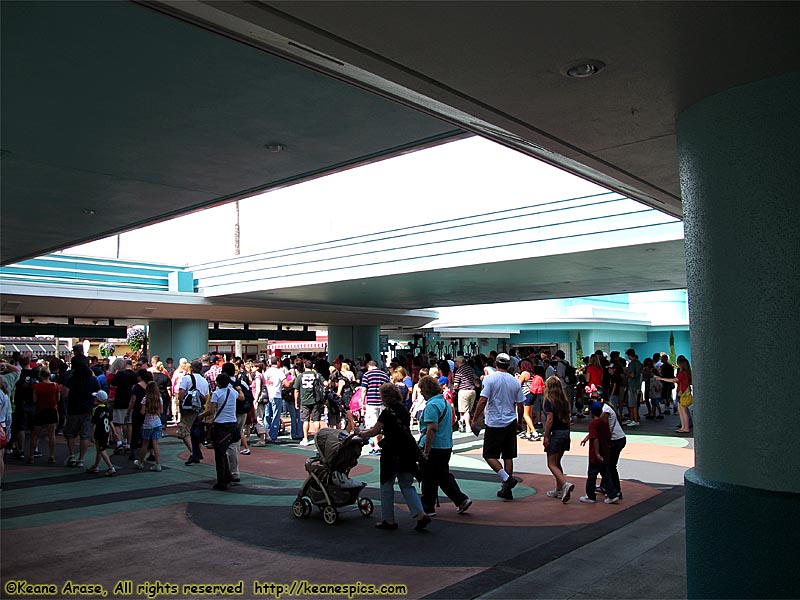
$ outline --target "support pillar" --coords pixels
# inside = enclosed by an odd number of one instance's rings
[[[163,359],[170,356],[174,358],[176,365],[181,357],[185,357],[190,361],[208,352],[208,322],[204,320],[153,320],[148,322],[149,336],[149,349],[150,355],[158,354]]]
[[[786,414],[793,410],[793,391],[786,377],[795,366],[800,327],[800,72],[736,87],[703,100],[678,117],[678,137],[684,217],[693,364],[696,467],[685,474],[688,598],[765,598],[798,596],[797,547],[800,535],[800,451],[795,420]]]
[[[380,364],[380,328],[376,326],[328,326],[328,355],[330,362],[342,353],[345,358],[355,359],[368,353],[375,360]]]

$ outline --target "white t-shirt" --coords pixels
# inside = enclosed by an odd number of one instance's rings
[[[285,377],[283,370],[277,367],[271,366],[265,371],[264,376],[265,385],[267,390],[268,398],[272,399],[277,397],[281,397],[282,382],[284,381]]]
[[[208,397],[209,391],[209,385],[207,380],[202,375],[194,374],[194,378],[197,389],[203,397]],[[180,383],[179,389],[186,390],[192,389],[192,380],[191,375],[187,374],[182,379]]]
[[[236,403],[238,392],[230,385],[224,388],[219,388],[213,392],[210,402],[213,414],[217,415],[214,419],[214,423],[234,423],[237,421],[236,414]]]
[[[602,409],[603,413],[607,413],[609,426],[611,433],[611,439],[616,440],[621,439],[626,437],[624,431],[619,423],[615,412],[611,406],[605,403],[603,403]]]
[[[505,427],[517,419],[516,403],[522,403],[524,399],[520,382],[512,375],[506,372],[495,372],[485,377],[481,396],[487,398],[485,413],[485,424],[489,427]]]

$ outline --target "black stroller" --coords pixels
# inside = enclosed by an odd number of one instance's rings
[[[308,475],[292,505],[292,515],[297,518],[306,518],[312,513],[312,503],[321,509],[324,522],[329,525],[336,524],[339,515],[338,508],[355,504],[362,515],[369,516],[374,512],[373,500],[359,495],[367,484],[349,478],[349,471],[357,465],[364,442],[361,438],[336,429],[327,428],[319,431],[315,439],[318,454],[306,460],[305,467]]]

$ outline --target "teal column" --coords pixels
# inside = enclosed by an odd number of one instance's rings
[[[330,362],[342,353],[345,358],[355,359],[368,353],[377,361],[380,362],[380,328],[376,326],[328,326],[328,355]]]
[[[800,595],[797,561],[800,536],[800,448],[795,411],[794,371],[800,330],[800,72],[740,86],[703,100],[678,117],[678,141],[684,216],[693,367],[696,467],[685,474],[688,596],[692,598],[788,598]]]
[[[159,355],[163,360],[168,357],[173,357],[176,365],[182,356],[190,360],[208,352],[208,322],[204,320],[153,320],[148,322],[148,331],[149,335],[148,346],[150,355]]]

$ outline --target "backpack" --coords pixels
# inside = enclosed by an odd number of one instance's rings
[[[199,412],[202,410],[202,402],[200,393],[196,386],[195,375],[193,374],[189,374],[192,382],[192,387],[188,390],[187,390],[180,409],[187,411],[189,410]]]
[[[576,368],[572,365],[566,361],[563,361],[565,366],[565,383],[569,385],[575,385],[577,382]]]
[[[248,381],[246,377],[242,378],[241,372],[233,382],[235,386],[237,386],[241,389],[244,399],[240,401],[237,396],[236,405],[236,414],[246,414],[254,407],[254,397]]]
[[[324,404],[327,400],[328,389],[325,383],[321,377],[317,376],[314,380],[313,385],[313,390],[315,402],[318,404]]]

